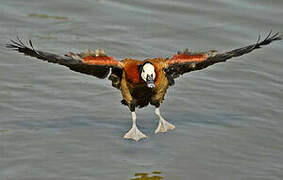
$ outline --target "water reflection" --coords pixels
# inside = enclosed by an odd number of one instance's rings
[[[164,177],[161,176],[161,172],[159,171],[155,171],[151,173],[136,173],[134,178],[129,179],[131,180],[160,180],[164,178]]]
[[[30,17],[38,18],[45,19],[50,19],[63,20],[67,20],[68,18],[67,17],[59,16],[50,16],[52,15],[40,14],[32,13],[27,15]]]

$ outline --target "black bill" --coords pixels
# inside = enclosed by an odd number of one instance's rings
[[[153,77],[149,76],[148,74],[147,76],[146,80],[147,78],[146,82],[148,87],[150,88],[154,88],[155,86]]]

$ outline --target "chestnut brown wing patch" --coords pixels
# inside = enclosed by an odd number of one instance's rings
[[[206,53],[202,53],[192,54],[186,50],[182,51],[184,52],[180,52],[172,57],[171,59],[167,61],[167,64],[171,65],[172,64],[176,64],[176,63],[178,64],[192,62],[199,62],[203,61],[207,59],[207,55]]]
[[[106,66],[112,67],[119,66],[119,64],[120,62],[116,60],[112,57],[106,56],[102,56],[94,57],[92,56],[88,56],[82,59],[83,63],[87,64],[88,65]]]
[[[166,61],[168,67],[164,69],[165,72],[167,76],[171,77],[176,78],[185,73],[189,72],[193,70],[202,63],[206,62],[208,58],[215,55],[217,51],[213,50],[206,52],[195,53],[189,52],[186,48],[183,52],[179,52],[170,59]]]

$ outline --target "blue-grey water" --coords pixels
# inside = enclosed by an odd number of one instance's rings
[[[283,180],[283,42],[274,42],[269,46],[233,60],[212,66],[204,70],[187,74],[177,80],[175,86],[169,89],[165,101],[160,108],[164,118],[176,125],[176,129],[165,134],[153,135],[158,122],[154,114],[154,107],[137,110],[138,126],[149,138],[136,143],[122,138],[131,126],[130,114],[127,108],[120,104],[121,97],[120,92],[113,88],[110,81],[97,79],[93,77],[73,72],[64,67],[39,61],[5,49],[2,45],[18,35],[24,39],[32,39],[36,48],[61,54],[71,51],[79,52],[87,48],[102,48],[110,55],[118,59],[129,57],[142,59],[157,57],[170,57],[178,50],[186,48],[196,51],[214,49],[222,51],[229,50],[255,42],[259,34],[266,35],[271,29],[283,33],[283,1],[245,0],[232,1],[224,0],[154,0],[95,0],[0,0],[0,100],[0,180],[104,180],[117,179],[122,180],[139,179],[194,180]]]

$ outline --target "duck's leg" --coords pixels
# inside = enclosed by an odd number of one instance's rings
[[[150,104],[155,106],[156,107],[155,112],[159,119],[158,127],[156,128],[155,133],[156,134],[160,132],[166,132],[175,128],[175,126],[166,121],[161,115],[160,112],[160,105],[162,102],[164,98],[166,91],[168,87],[168,82],[166,79],[164,80],[165,84],[160,83],[160,84],[156,86],[156,93],[151,99]],[[164,76],[163,76],[164,78],[166,77]],[[167,85],[166,83],[167,81]]]
[[[166,121],[160,114],[160,110],[158,106],[157,108],[156,106],[155,113],[158,117],[159,119],[159,123],[157,129],[155,130],[155,134],[159,133],[160,132],[168,132],[166,131],[171,130],[175,128],[175,126]]]
[[[132,140],[138,141],[143,138],[144,138],[148,137],[140,131],[137,127],[136,122],[136,114],[134,110],[133,112],[131,112],[133,124],[132,123],[132,127],[124,136],[125,139],[134,139]]]
[[[144,138],[148,137],[140,131],[137,127],[136,123],[135,102],[135,101],[132,96],[130,92],[129,88],[125,79],[125,71],[123,74],[123,77],[121,81],[121,87],[123,99],[122,103],[128,106],[131,112],[132,120],[132,127],[124,136],[125,139],[132,139],[136,141],[137,141],[143,138]]]

